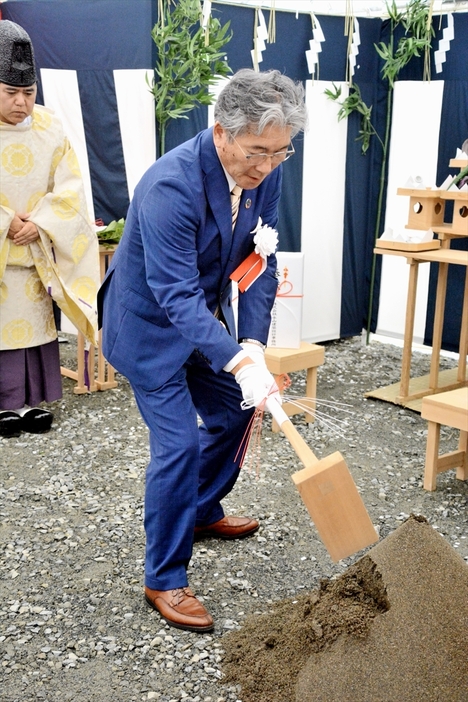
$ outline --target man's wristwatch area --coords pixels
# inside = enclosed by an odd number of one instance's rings
[[[256,345],[260,347],[264,350],[266,349],[266,345],[255,339],[247,338],[241,338],[240,340],[239,338],[239,343],[250,343]]]

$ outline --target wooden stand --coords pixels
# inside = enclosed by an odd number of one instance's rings
[[[76,381],[73,391],[76,394],[84,394],[89,392],[100,391],[115,388],[118,384],[115,378],[115,372],[113,367],[108,364],[101,351],[101,341],[102,335],[99,331],[98,343],[97,347],[90,345],[88,351],[85,350],[85,340],[82,333],[78,331],[77,338],[77,371],[73,371],[62,366],[61,369],[61,374]],[[116,249],[116,246],[109,247],[99,246],[100,272],[101,282],[104,278],[113,255]],[[97,355],[97,375],[96,372],[96,353]]]
[[[85,340],[83,334],[78,331],[77,338],[77,371],[73,371],[65,367],[61,366],[61,375],[77,381],[73,389],[74,394],[84,394],[98,390],[95,379],[95,346],[90,346],[87,353],[85,351]]]
[[[305,415],[306,421],[310,423],[314,422],[313,411],[316,405],[315,401],[317,389],[317,367],[323,364],[324,360],[324,347],[318,345],[305,342],[301,342],[300,349],[288,349],[284,348],[268,347],[265,352],[265,359],[268,370],[275,376],[306,369],[307,371],[306,388],[306,396],[311,399],[305,402],[301,400],[301,404],[307,404],[311,411]],[[291,416],[302,411],[290,403],[285,402],[282,406],[287,416]],[[278,432],[280,428],[273,418],[272,429],[274,432]]]
[[[450,242],[453,238],[468,237],[468,193],[454,188],[447,191],[439,190],[420,190],[419,195],[420,200],[432,204],[426,208],[425,219],[418,220],[413,217],[411,203],[408,227],[416,229],[431,229],[437,234],[440,241],[440,248],[435,250],[415,251],[411,253],[402,246],[400,250],[385,247],[385,242],[381,241],[379,246],[374,249],[374,253],[405,256],[410,267],[407,300],[401,377],[399,393],[395,398],[396,403],[405,406],[425,396],[439,392],[441,388],[439,377],[440,358],[449,265],[460,265],[468,268],[468,252],[450,249]],[[414,392],[410,392],[410,372],[419,264],[425,262],[438,263],[438,275],[434,316],[431,364],[428,387]],[[450,390],[468,385],[466,360],[468,352],[468,274],[465,269],[465,280],[459,351],[458,371],[456,381],[444,386],[442,390]],[[443,214],[447,200],[454,200],[454,215],[451,223],[443,223]],[[397,190],[398,194],[410,195],[410,202],[419,192],[403,188]],[[365,394],[372,397],[382,397],[378,390]],[[438,206],[443,204],[441,221]],[[450,166],[461,165],[452,161]]]
[[[468,387],[454,390],[423,398],[422,405],[422,417],[428,420],[428,429],[424,483],[424,489],[431,491],[436,490],[436,480],[438,474],[452,468],[457,468],[456,477],[461,480],[468,480]],[[456,428],[460,430],[458,450],[439,456],[440,427],[442,424]]]
[[[468,252],[444,248],[434,251],[419,252],[411,255],[401,251],[387,250],[385,254],[405,256],[410,267],[406,311],[402,366],[399,393],[395,400],[399,404],[406,405],[411,401],[440,391],[439,374],[440,357],[448,272],[448,265],[460,265],[468,268]],[[419,265],[423,262],[439,262],[439,267],[434,322],[430,374],[428,387],[416,392],[409,392],[410,382],[411,359]],[[458,372],[456,380],[449,386],[444,386],[444,390],[454,389],[468,384],[467,378],[466,359],[468,351],[468,275],[465,274],[465,288],[460,338]],[[375,249],[376,253],[384,253],[383,249]],[[367,393],[368,396],[378,396],[373,393]]]

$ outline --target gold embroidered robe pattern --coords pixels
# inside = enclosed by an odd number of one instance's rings
[[[96,296],[99,285],[99,258],[97,237],[88,216],[82,180],[76,155],[64,133],[60,122],[49,109],[35,105],[30,124],[12,125],[0,122],[0,350],[31,347],[50,342],[58,336],[53,318],[52,299],[56,301],[63,312],[91,343],[95,343],[97,336]],[[27,246],[16,246],[7,236],[14,214],[30,213],[29,219],[38,227],[39,239]]]

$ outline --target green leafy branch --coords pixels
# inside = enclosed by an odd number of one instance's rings
[[[389,45],[382,42],[374,45],[377,52],[383,60],[382,77],[388,81],[390,89],[393,89],[395,81],[400,71],[415,57],[420,57],[423,51],[429,51],[431,47],[431,40],[435,33],[430,21],[430,13],[426,0],[411,0],[408,5],[404,14],[398,11],[394,0],[392,0],[392,4],[386,6],[392,25],[392,30]],[[394,49],[393,30],[399,23],[405,28],[405,35],[398,41],[396,49]]]
[[[223,48],[233,35],[229,31],[230,22],[222,26],[218,19],[211,17],[205,28],[201,26],[201,8],[199,0],[178,0],[171,9],[169,0],[161,4],[163,11],[152,31],[152,37],[158,50],[158,57],[155,69],[155,79],[151,89],[154,94],[156,118],[159,127],[160,147],[160,155],[165,152],[165,136],[168,123],[171,119],[188,118],[186,114],[198,105],[210,105],[214,100],[208,89],[222,77],[226,77],[231,71],[227,63]]]
[[[462,169],[461,170],[457,176],[453,178],[453,179],[447,188],[448,191],[452,186],[457,185],[459,181],[461,181],[464,177],[468,175],[468,166],[467,166]]]
[[[382,76],[388,83],[389,93],[393,90],[396,78],[401,70],[410,62],[413,57],[419,57],[422,51],[429,51],[431,47],[431,38],[435,35],[430,19],[430,11],[426,0],[410,0],[404,13],[399,11],[394,0],[391,4],[387,4],[387,10],[391,23],[390,39],[388,45],[383,42],[374,45],[377,52],[383,61]],[[341,106],[337,116],[339,121],[347,117],[353,112],[358,112],[361,116],[361,126],[357,140],[362,142],[362,154],[366,153],[370,144],[370,140],[373,135],[377,136],[385,152],[385,144],[380,138],[371,121],[372,108],[363,101],[358,84],[353,83],[350,88],[348,97],[340,103],[341,89],[333,84],[334,90],[324,90],[327,97],[338,102]],[[395,50],[394,46],[394,34],[396,27],[400,24],[405,28],[405,34],[398,42]]]
[[[333,82],[333,90],[326,89],[325,93],[329,99],[337,101],[340,106],[338,113],[338,121],[347,118],[354,112],[358,112],[361,116],[361,121],[359,135],[356,140],[362,142],[362,153],[365,154],[369,148],[371,136],[376,135],[383,147],[383,143],[372,124],[371,120],[372,106],[368,107],[362,98],[358,84],[354,84],[350,86],[348,96],[343,101],[339,101],[342,91],[341,86],[336,86]]]
[[[125,224],[125,219],[123,218],[118,221],[114,220],[109,223],[105,228],[97,232],[99,244],[106,247],[110,247],[118,244],[122,236]]]

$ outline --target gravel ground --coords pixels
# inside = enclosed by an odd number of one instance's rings
[[[223,633],[240,627],[248,614],[267,611],[271,603],[317,588],[321,579],[339,575],[363,553],[334,564],[321,543],[289,475],[301,467],[286,438],[271,432],[268,418],[262,432],[262,453],[258,468],[244,469],[235,488],[225,502],[226,513],[258,516],[262,526],[254,537],[237,543],[213,540],[196,542],[189,572],[190,584],[215,617],[216,629],[211,635],[199,635],[168,628],[142,597],[144,544],[142,517],[145,466],[148,460],[147,431],[140,418],[127,381],[119,375],[116,390],[84,395],[73,395],[73,381],[64,378],[64,398],[52,406],[56,419],[50,434],[0,440],[0,696],[3,702],[31,701],[120,702],[155,700],[162,702],[240,702],[241,689],[223,684]],[[394,531],[409,514],[422,514],[468,561],[468,483],[457,481],[452,470],[439,476],[437,492],[429,493],[421,489],[427,425],[418,414],[384,402],[363,398],[363,392],[399,381],[401,348],[374,342],[366,348],[357,337],[325,344],[325,363],[319,370],[317,397],[347,403],[353,414],[329,412],[348,421],[340,436],[319,423],[307,426],[299,414],[293,422],[320,458],[339,449],[345,458],[381,538]],[[67,336],[69,343],[61,345],[62,364],[73,369],[77,353],[73,336]],[[429,371],[429,356],[416,352],[411,368],[416,377]],[[458,439],[456,430],[442,428],[441,449],[454,450]],[[299,395],[305,392],[305,373],[292,374],[292,390]],[[442,359],[443,369],[456,366],[454,359]]]

